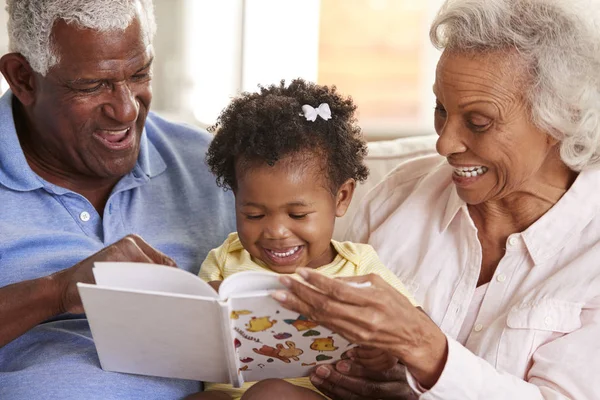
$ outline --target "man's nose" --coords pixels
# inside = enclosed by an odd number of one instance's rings
[[[113,84],[113,88],[110,94],[108,94],[109,98],[104,105],[103,109],[106,115],[114,120],[124,124],[131,123],[137,119],[139,111],[139,105],[134,94],[130,89],[127,83],[121,83]]]

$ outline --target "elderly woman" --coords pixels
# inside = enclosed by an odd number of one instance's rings
[[[349,239],[372,244],[386,264],[409,286],[431,319],[377,277],[362,277],[372,286],[357,289],[306,270],[299,271],[320,292],[284,277],[282,281],[291,290],[273,295],[285,305],[333,329],[354,342],[387,351],[405,365],[409,386],[424,399],[600,399],[600,206],[600,32],[599,3],[558,0],[448,0],[430,28],[433,44],[444,50],[437,68],[435,86],[435,128],[438,134],[437,151],[443,157],[426,157],[401,165],[371,192],[350,230]],[[360,366],[344,361],[343,368],[319,368],[312,380],[333,398],[391,398],[402,386],[361,378],[346,379],[339,372]],[[353,353],[360,360],[362,349]]]

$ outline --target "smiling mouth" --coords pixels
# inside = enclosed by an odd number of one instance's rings
[[[274,249],[262,248],[264,253],[270,264],[281,266],[288,265],[292,265],[297,262],[301,255],[304,248],[303,244],[298,246],[296,246],[283,249]]]
[[[135,140],[135,136],[134,131],[132,127],[127,127],[129,128],[118,130],[104,130],[100,129],[96,130],[93,134],[94,137],[107,148],[111,150],[126,150],[133,146]]]
[[[265,248],[265,250],[275,257],[282,258],[290,257],[300,250],[301,246],[296,246],[284,252],[279,252],[274,250],[268,249]]]
[[[98,130],[97,133],[101,138],[111,143],[116,143],[121,142],[126,138],[129,131],[130,131],[130,127],[122,130]]]
[[[475,166],[473,167],[462,167],[454,168],[453,171],[454,174],[461,177],[468,177],[466,178],[480,176],[484,174],[488,171],[488,168],[484,166]]]

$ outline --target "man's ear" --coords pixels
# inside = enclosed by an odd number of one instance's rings
[[[15,95],[24,106],[29,106],[35,101],[35,79],[34,72],[29,63],[20,53],[8,53],[0,58],[0,71],[7,81],[13,94]]]
[[[336,217],[340,217],[344,216],[351,202],[354,192],[356,185],[356,181],[351,178],[346,181],[341,185],[336,194]]]

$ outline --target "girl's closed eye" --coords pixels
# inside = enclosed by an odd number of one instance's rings
[[[289,216],[293,219],[301,219],[305,218],[308,214],[309,213],[290,213]]]
[[[249,220],[258,220],[265,216],[262,214],[245,214],[246,218]]]

